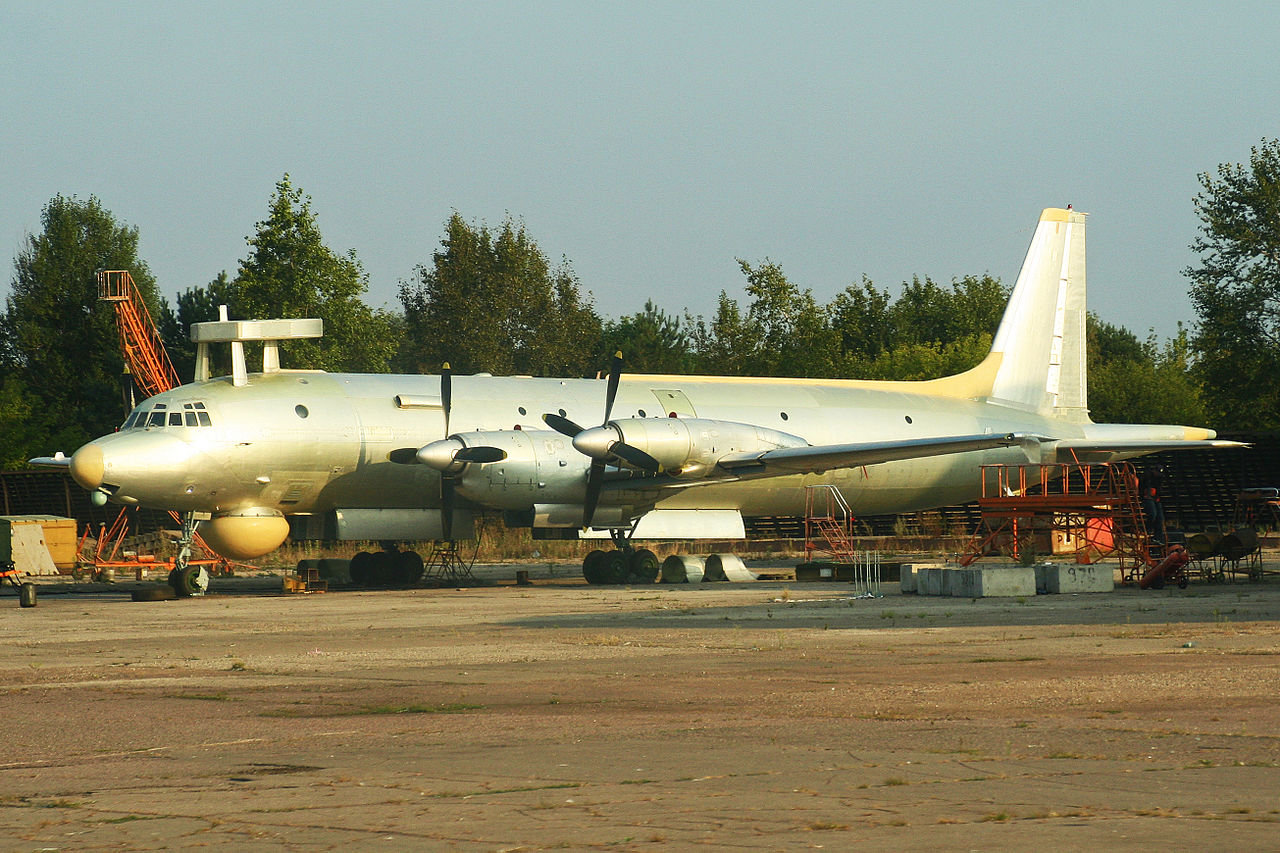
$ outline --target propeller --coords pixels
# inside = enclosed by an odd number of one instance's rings
[[[460,438],[450,437],[450,424],[452,393],[452,373],[450,363],[442,364],[440,396],[444,420],[444,430],[445,438],[431,442],[420,448],[400,448],[392,451],[387,455],[390,462],[401,464],[421,463],[437,470],[441,475],[440,491],[442,522],[442,535],[445,540],[452,540],[452,526],[456,492],[456,475],[462,471],[468,463],[489,463],[503,460],[508,455],[501,448],[490,446],[468,446]]]
[[[645,452],[624,443],[618,430],[609,424],[621,377],[622,354],[619,350],[612,358],[607,382],[604,415],[601,426],[588,429],[562,415],[547,413],[542,416],[544,422],[553,429],[571,438],[575,448],[591,458],[583,507],[583,528],[590,528],[603,485],[604,468],[608,462],[620,462],[645,471],[657,472],[661,465]]]
[[[452,529],[456,490],[454,474],[442,469],[440,483],[442,534],[445,541],[452,541]],[[448,441],[451,409],[451,381],[452,373],[450,363],[444,362],[441,369],[441,400],[444,422],[444,435]],[[421,459],[422,450],[417,455]]]

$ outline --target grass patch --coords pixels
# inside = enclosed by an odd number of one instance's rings
[[[990,813],[981,818],[981,822],[1004,822],[1010,820],[1010,815],[1005,812],[1000,812],[996,813]]]
[[[887,787],[909,785],[908,781],[899,777],[891,777],[886,779],[882,782],[882,786]]]

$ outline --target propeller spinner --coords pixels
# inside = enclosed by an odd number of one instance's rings
[[[572,439],[575,449],[592,459],[589,470],[584,504],[583,527],[590,528],[603,485],[604,470],[607,463],[625,465],[653,473],[660,471],[661,465],[648,454],[621,441],[621,435],[609,422],[619,386],[623,354],[619,351],[612,357],[606,392],[604,416],[601,426],[588,429],[561,415],[548,413],[541,417],[547,425]]]

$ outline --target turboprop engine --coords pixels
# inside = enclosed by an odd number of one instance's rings
[[[215,515],[212,519],[200,522],[198,532],[207,545],[223,557],[234,560],[252,559],[274,551],[283,543],[289,532],[289,523],[279,511],[263,508],[252,508],[229,513]]]
[[[573,445],[580,452],[590,457],[684,478],[699,478],[709,473],[722,458],[731,453],[759,452],[778,448],[807,446],[808,442],[797,436],[750,424],[697,418],[633,418],[610,421],[602,426],[582,430],[573,437]]]
[[[416,452],[417,460],[451,478],[452,486],[461,495],[477,503],[496,509],[521,509],[535,503],[581,502],[584,490],[584,460],[570,448],[568,440],[558,432],[547,430],[503,430],[460,433],[426,445]]]

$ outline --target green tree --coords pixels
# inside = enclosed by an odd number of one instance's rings
[[[123,365],[113,311],[98,302],[96,272],[105,269],[128,269],[154,317],[158,313],[155,282],[146,265],[138,256],[138,229],[118,223],[95,196],[84,201],[59,195],[51,200],[42,213],[42,232],[28,236],[24,247],[15,258],[13,278],[2,325],[13,384],[6,383],[7,400],[32,399],[40,418],[46,423],[46,451],[61,449],[69,452],[91,438],[112,431],[123,419],[125,406],[122,388]]]
[[[1178,335],[1161,346],[1153,334],[1143,341],[1126,328],[1107,323],[1091,313],[1086,318],[1090,417],[1098,423],[1162,423],[1196,425],[1206,422],[1206,413],[1199,386],[1192,373],[1189,355],[1189,335],[1180,325]]]
[[[1216,176],[1206,173],[1199,175],[1202,191],[1195,197],[1195,207],[1201,222],[1199,235],[1190,246],[1199,256],[1197,264],[1184,270],[1192,283],[1190,294],[1199,319],[1192,342],[1198,361],[1196,365],[1213,425],[1242,429],[1276,429],[1280,422],[1280,340],[1280,140],[1264,140],[1252,149],[1249,164],[1220,164]]]
[[[341,256],[324,245],[309,196],[293,186],[287,173],[277,182],[267,218],[256,225],[256,233],[247,238],[250,254],[241,261],[235,286],[234,310],[240,318],[321,318],[324,322],[324,336],[318,341],[293,341],[281,348],[282,366],[320,368],[331,371],[385,372],[396,349],[397,320],[386,311],[372,309],[361,300],[367,289],[368,278],[353,249]]]
[[[48,436],[53,432],[49,422],[39,407],[40,403],[36,396],[30,392],[16,372],[6,371],[0,378],[0,470],[26,467],[26,461],[34,456],[51,454]],[[69,451],[74,448],[68,443],[62,447]]]
[[[817,304],[810,289],[802,290],[788,279],[779,265],[767,259],[757,266],[738,258],[739,266],[747,279],[746,290],[751,299],[745,315],[740,313],[737,302],[721,292],[716,315],[710,324],[700,323],[694,336],[703,369],[709,372],[739,375],[812,377],[833,375],[836,337],[828,321],[826,308]]]
[[[851,285],[835,297],[829,305],[830,321],[839,351],[839,375],[847,377],[869,377],[874,362],[893,347],[896,334],[891,314],[892,299],[888,291],[879,291],[870,279],[865,276],[859,284]]]
[[[446,234],[430,265],[419,265],[416,281],[403,283],[400,289],[406,331],[399,358],[402,369],[431,372],[447,361],[455,371],[465,373],[488,371],[496,374],[585,375],[598,369],[597,355],[602,325],[566,259],[554,268],[523,226],[508,218],[496,232],[486,226],[469,224],[456,211],[446,224]]]
[[[626,371],[637,373],[687,373],[695,368],[690,339],[678,318],[668,316],[649,299],[641,312],[604,323],[598,360],[604,364],[614,352],[620,351],[624,353]]]
[[[230,316],[240,318],[230,311],[236,300],[236,288],[228,278],[226,271],[221,271],[207,286],[190,288],[177,295],[176,306],[172,308],[163,300],[157,324],[167,351],[182,381],[191,381],[194,372],[195,346],[190,340],[190,330],[193,323],[215,321],[219,318],[219,306],[227,304]],[[225,348],[214,347],[210,349],[211,375],[224,375],[230,372],[230,360]]]

